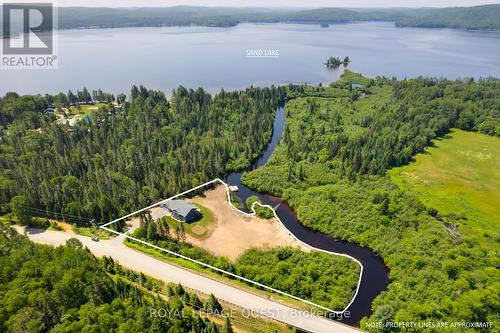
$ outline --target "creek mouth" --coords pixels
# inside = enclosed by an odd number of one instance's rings
[[[304,226],[299,222],[295,213],[286,201],[274,196],[252,190],[243,184],[241,180],[243,173],[263,166],[269,159],[281,138],[285,124],[285,114],[284,107],[279,107],[276,112],[273,127],[272,137],[260,158],[245,170],[231,173],[225,176],[225,183],[238,186],[239,191],[235,193],[243,203],[245,212],[249,210],[246,206],[246,199],[251,196],[258,196],[263,203],[276,207],[275,211],[287,229],[300,240],[316,248],[352,256],[361,262],[364,269],[358,293],[354,301],[347,310],[350,314],[334,319],[346,324],[357,327],[362,318],[371,314],[371,305],[374,299],[383,291],[387,289],[388,281],[388,270],[381,258],[370,249],[350,242],[336,240],[331,236],[311,229]]]

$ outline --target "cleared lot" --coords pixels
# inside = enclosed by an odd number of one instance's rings
[[[254,216],[248,217],[232,209],[227,200],[226,191],[224,185],[218,185],[215,189],[207,190],[204,197],[194,197],[192,201],[209,209],[214,215],[214,219],[213,228],[208,237],[200,240],[187,234],[186,239],[189,243],[203,248],[217,256],[225,256],[232,260],[234,260],[250,248],[268,248],[289,246],[290,247],[299,248],[304,251],[311,251],[299,242],[284,228],[274,219],[265,220]]]

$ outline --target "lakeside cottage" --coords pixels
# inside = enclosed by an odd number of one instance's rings
[[[181,222],[185,222],[189,223],[195,220],[199,217],[200,213],[198,207],[194,205],[183,200],[169,200],[162,205],[165,210],[170,213],[172,217]]]

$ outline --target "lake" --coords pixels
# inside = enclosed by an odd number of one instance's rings
[[[244,88],[251,85],[260,86],[275,84],[307,82],[311,84],[326,83],[336,79],[341,73],[341,69],[329,70],[322,64],[331,56],[349,56],[352,60],[350,68],[369,76],[386,75],[400,78],[420,76],[441,76],[449,78],[500,76],[500,32],[485,32],[442,29],[397,28],[391,23],[368,22],[362,23],[331,25],[327,28],[322,28],[318,25],[280,24],[243,24],[228,28],[194,27],[130,28],[85,30],[69,30],[57,32],[59,44],[59,68],[55,70],[0,70],[0,96],[11,90],[22,94],[47,93],[79,89],[85,86],[90,89],[101,89],[111,93],[128,92],[133,84],[142,84],[150,88],[159,89],[169,94],[176,86],[196,87],[201,86],[212,92],[217,91],[221,88],[230,89]]]

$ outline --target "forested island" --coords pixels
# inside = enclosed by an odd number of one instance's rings
[[[337,68],[341,65],[347,66],[350,62],[350,58],[347,56],[342,60],[338,57],[330,57],[325,64],[327,68]]]

